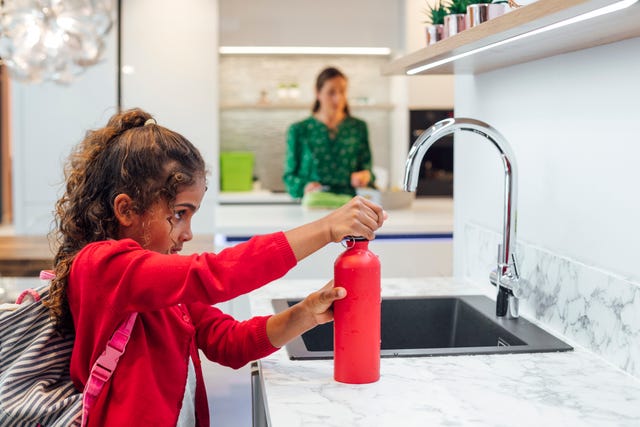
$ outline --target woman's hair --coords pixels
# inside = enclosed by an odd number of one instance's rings
[[[113,115],[104,128],[88,131],[84,139],[72,150],[65,168],[65,192],[55,204],[55,229],[53,233],[59,246],[54,259],[55,277],[50,284],[50,300],[47,304],[59,330],[64,331],[74,330],[66,294],[66,289],[72,263],[77,253],[89,243],[118,237],[119,223],[115,215],[113,203],[116,196],[123,193],[132,198],[135,213],[142,214],[158,201],[165,200],[171,205],[180,189],[206,177],[205,163],[198,149],[183,136],[157,124],[151,115],[140,109],[133,109]]]
[[[316,93],[319,92],[327,81],[337,77],[340,77],[346,80],[348,79],[341,71],[334,67],[327,67],[318,74],[315,87],[316,89]],[[320,103],[317,98],[316,99],[312,108],[312,112],[315,113],[319,111],[320,107]],[[345,103],[344,112],[347,116],[350,116],[350,111],[347,103]]]

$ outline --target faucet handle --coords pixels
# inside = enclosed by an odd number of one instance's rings
[[[497,279],[497,284],[507,289],[517,298],[521,296],[520,287],[520,276],[515,253],[511,253],[511,262],[505,266],[504,264],[498,263],[498,269],[496,270],[496,274],[491,276],[492,279]],[[506,267],[503,271],[500,267]]]
[[[519,270],[518,266],[517,259],[515,252],[514,251],[511,255],[511,262],[510,266],[513,270],[513,272],[516,278],[519,279],[520,277]]]
[[[519,298],[522,296],[519,269],[515,253],[512,253],[511,256],[512,261],[508,267],[505,275],[501,277],[501,284],[506,287],[510,289],[514,297]]]

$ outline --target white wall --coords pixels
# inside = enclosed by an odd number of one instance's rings
[[[322,0],[220,0],[220,44],[232,46],[325,46],[338,47],[347,46],[400,48],[402,41],[401,37],[403,21],[402,7],[404,3],[393,0]]]
[[[218,35],[217,26],[218,18],[217,1],[205,0],[192,0],[178,3],[168,0],[123,0],[122,23],[122,64],[133,68],[133,73],[123,75],[122,87],[123,95],[123,108],[141,107],[155,116],[159,124],[181,133],[197,146],[202,153],[212,174],[209,178],[208,191],[198,214],[194,218],[193,229],[195,233],[213,233],[213,214],[218,185],[218,144],[217,43]]]
[[[261,19],[262,24],[286,33],[299,28],[298,21],[324,30],[312,32],[316,43],[340,45],[369,43],[376,46],[380,37],[396,45],[395,49],[417,50],[422,42],[423,1],[418,0],[339,3],[339,17],[343,22],[338,31],[327,29],[326,20],[336,12],[325,3],[289,1],[274,9],[274,2],[221,1],[195,0],[180,3],[180,13],[176,14],[176,3],[165,0],[128,0],[123,2],[123,65],[133,66],[135,73],[123,76],[122,87],[124,108],[138,106],[153,113],[160,123],[183,133],[201,149],[212,171],[202,213],[196,216],[195,232],[207,232],[213,229],[213,207],[218,185],[217,46],[218,6],[238,8],[240,17],[267,8],[276,15],[256,14],[253,19]],[[105,62],[91,68],[68,88],[52,84],[32,85],[13,84],[12,112],[13,116],[14,215],[16,234],[43,234],[49,230],[53,205],[62,181],[62,164],[72,146],[81,140],[86,130],[104,125],[108,117],[116,111],[116,69],[115,32],[111,32]],[[407,125],[407,107],[426,108],[451,108],[452,90],[446,81],[449,77],[392,77],[391,101],[398,105],[393,118],[391,161],[399,166],[392,174],[392,183],[399,184],[406,155]],[[239,23],[225,20],[221,23],[228,34]],[[299,42],[310,41],[304,32],[292,38]],[[285,23],[294,22],[294,26],[285,30],[278,19]],[[260,44],[266,44],[267,39],[259,38]]]
[[[553,252],[637,282],[640,278],[640,227],[638,221],[640,203],[637,188],[640,183],[640,147],[637,126],[640,113],[640,86],[636,77],[640,74],[640,39],[636,38],[610,45],[580,51],[473,76],[456,77],[456,116],[468,116],[486,121],[502,132],[514,149],[519,168],[518,238]],[[501,223],[502,168],[494,149],[471,134],[457,134],[455,149],[455,180],[454,275],[464,275],[464,223],[471,222],[497,230]]]
[[[408,89],[408,105],[410,109],[448,109],[453,108],[454,102],[454,78],[450,75],[431,75],[429,76],[413,76],[409,78]],[[425,32],[426,24],[423,22],[427,19],[424,12],[428,3],[433,4],[436,0],[406,0],[406,8],[405,15],[406,27],[405,52],[410,53],[422,49],[426,47],[426,37]]]
[[[409,109],[452,109],[454,105],[454,78],[450,75],[430,75],[428,76],[391,76],[391,101],[396,107],[392,120],[392,138],[390,155],[391,159],[390,180],[392,186],[401,186],[404,174],[404,165],[408,152],[407,142],[409,138]],[[404,17],[404,47],[395,53],[399,56],[419,50],[426,47],[425,32],[425,16],[424,11],[427,6],[426,0],[405,0]],[[431,3],[436,0],[427,0]]]
[[[403,54],[405,47],[405,23],[407,2],[417,0],[351,0],[347,2],[336,0],[317,1],[313,0],[273,0],[269,1],[233,0],[219,0],[220,30],[220,46],[318,46],[343,47],[347,46],[370,47],[388,47],[398,54]],[[390,183],[398,186],[402,178],[402,170],[407,150],[405,142],[408,138],[407,87],[409,81],[404,78],[390,77],[393,88],[389,98],[396,108],[391,114],[390,127],[391,138],[387,135],[380,136],[389,147]],[[290,70],[290,80],[299,82],[301,87],[312,80],[300,77],[300,69],[295,67]],[[354,85],[358,78],[352,69],[345,69],[346,73]],[[362,93],[369,96],[381,88],[370,88]],[[353,90],[355,86],[350,88],[350,96],[358,96]],[[381,102],[381,97],[374,97],[376,102]],[[373,71],[380,73],[377,66]],[[256,99],[257,94],[250,99]],[[375,126],[369,121],[370,126]]]
[[[13,191],[13,217],[16,234],[43,235],[52,229],[53,209],[63,183],[63,165],[72,147],[83,139],[86,130],[104,125],[108,119],[117,109],[116,88],[115,31],[110,31],[104,58],[100,63],[89,68],[70,85],[64,86],[53,83],[27,84],[11,81],[11,128]]]
[[[201,211],[194,219],[194,232],[213,232],[213,208],[218,185],[217,30],[217,1],[191,0],[181,3],[177,14],[176,3],[165,0],[128,0],[123,3],[122,44],[123,64],[132,66],[135,72],[122,77],[123,108],[140,107],[155,115],[159,123],[185,135],[201,150],[212,173]],[[90,68],[68,87],[49,83],[33,85],[12,83],[12,121],[14,220],[16,234],[45,234],[50,230],[54,205],[63,182],[62,167],[71,147],[81,140],[88,129],[104,126],[110,116],[117,111],[117,68],[116,31],[112,30],[108,37],[108,48],[102,62]]]

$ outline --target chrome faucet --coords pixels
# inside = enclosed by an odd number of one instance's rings
[[[415,191],[417,186],[421,162],[428,149],[437,141],[443,137],[458,131],[469,131],[482,136],[493,144],[498,150],[502,160],[505,174],[504,183],[504,197],[502,241],[498,248],[498,255],[497,266],[489,275],[490,282],[497,287],[496,316],[517,318],[519,314],[519,274],[515,252],[516,232],[517,176],[517,168],[513,151],[504,137],[495,129],[484,122],[468,118],[449,118],[438,122],[423,132],[415,141],[410,151],[406,162],[403,187],[407,191]]]

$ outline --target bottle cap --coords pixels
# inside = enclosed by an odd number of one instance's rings
[[[361,242],[370,241],[366,238],[361,236],[347,236],[342,240],[341,244],[346,248],[352,248],[356,241],[357,242]]]

